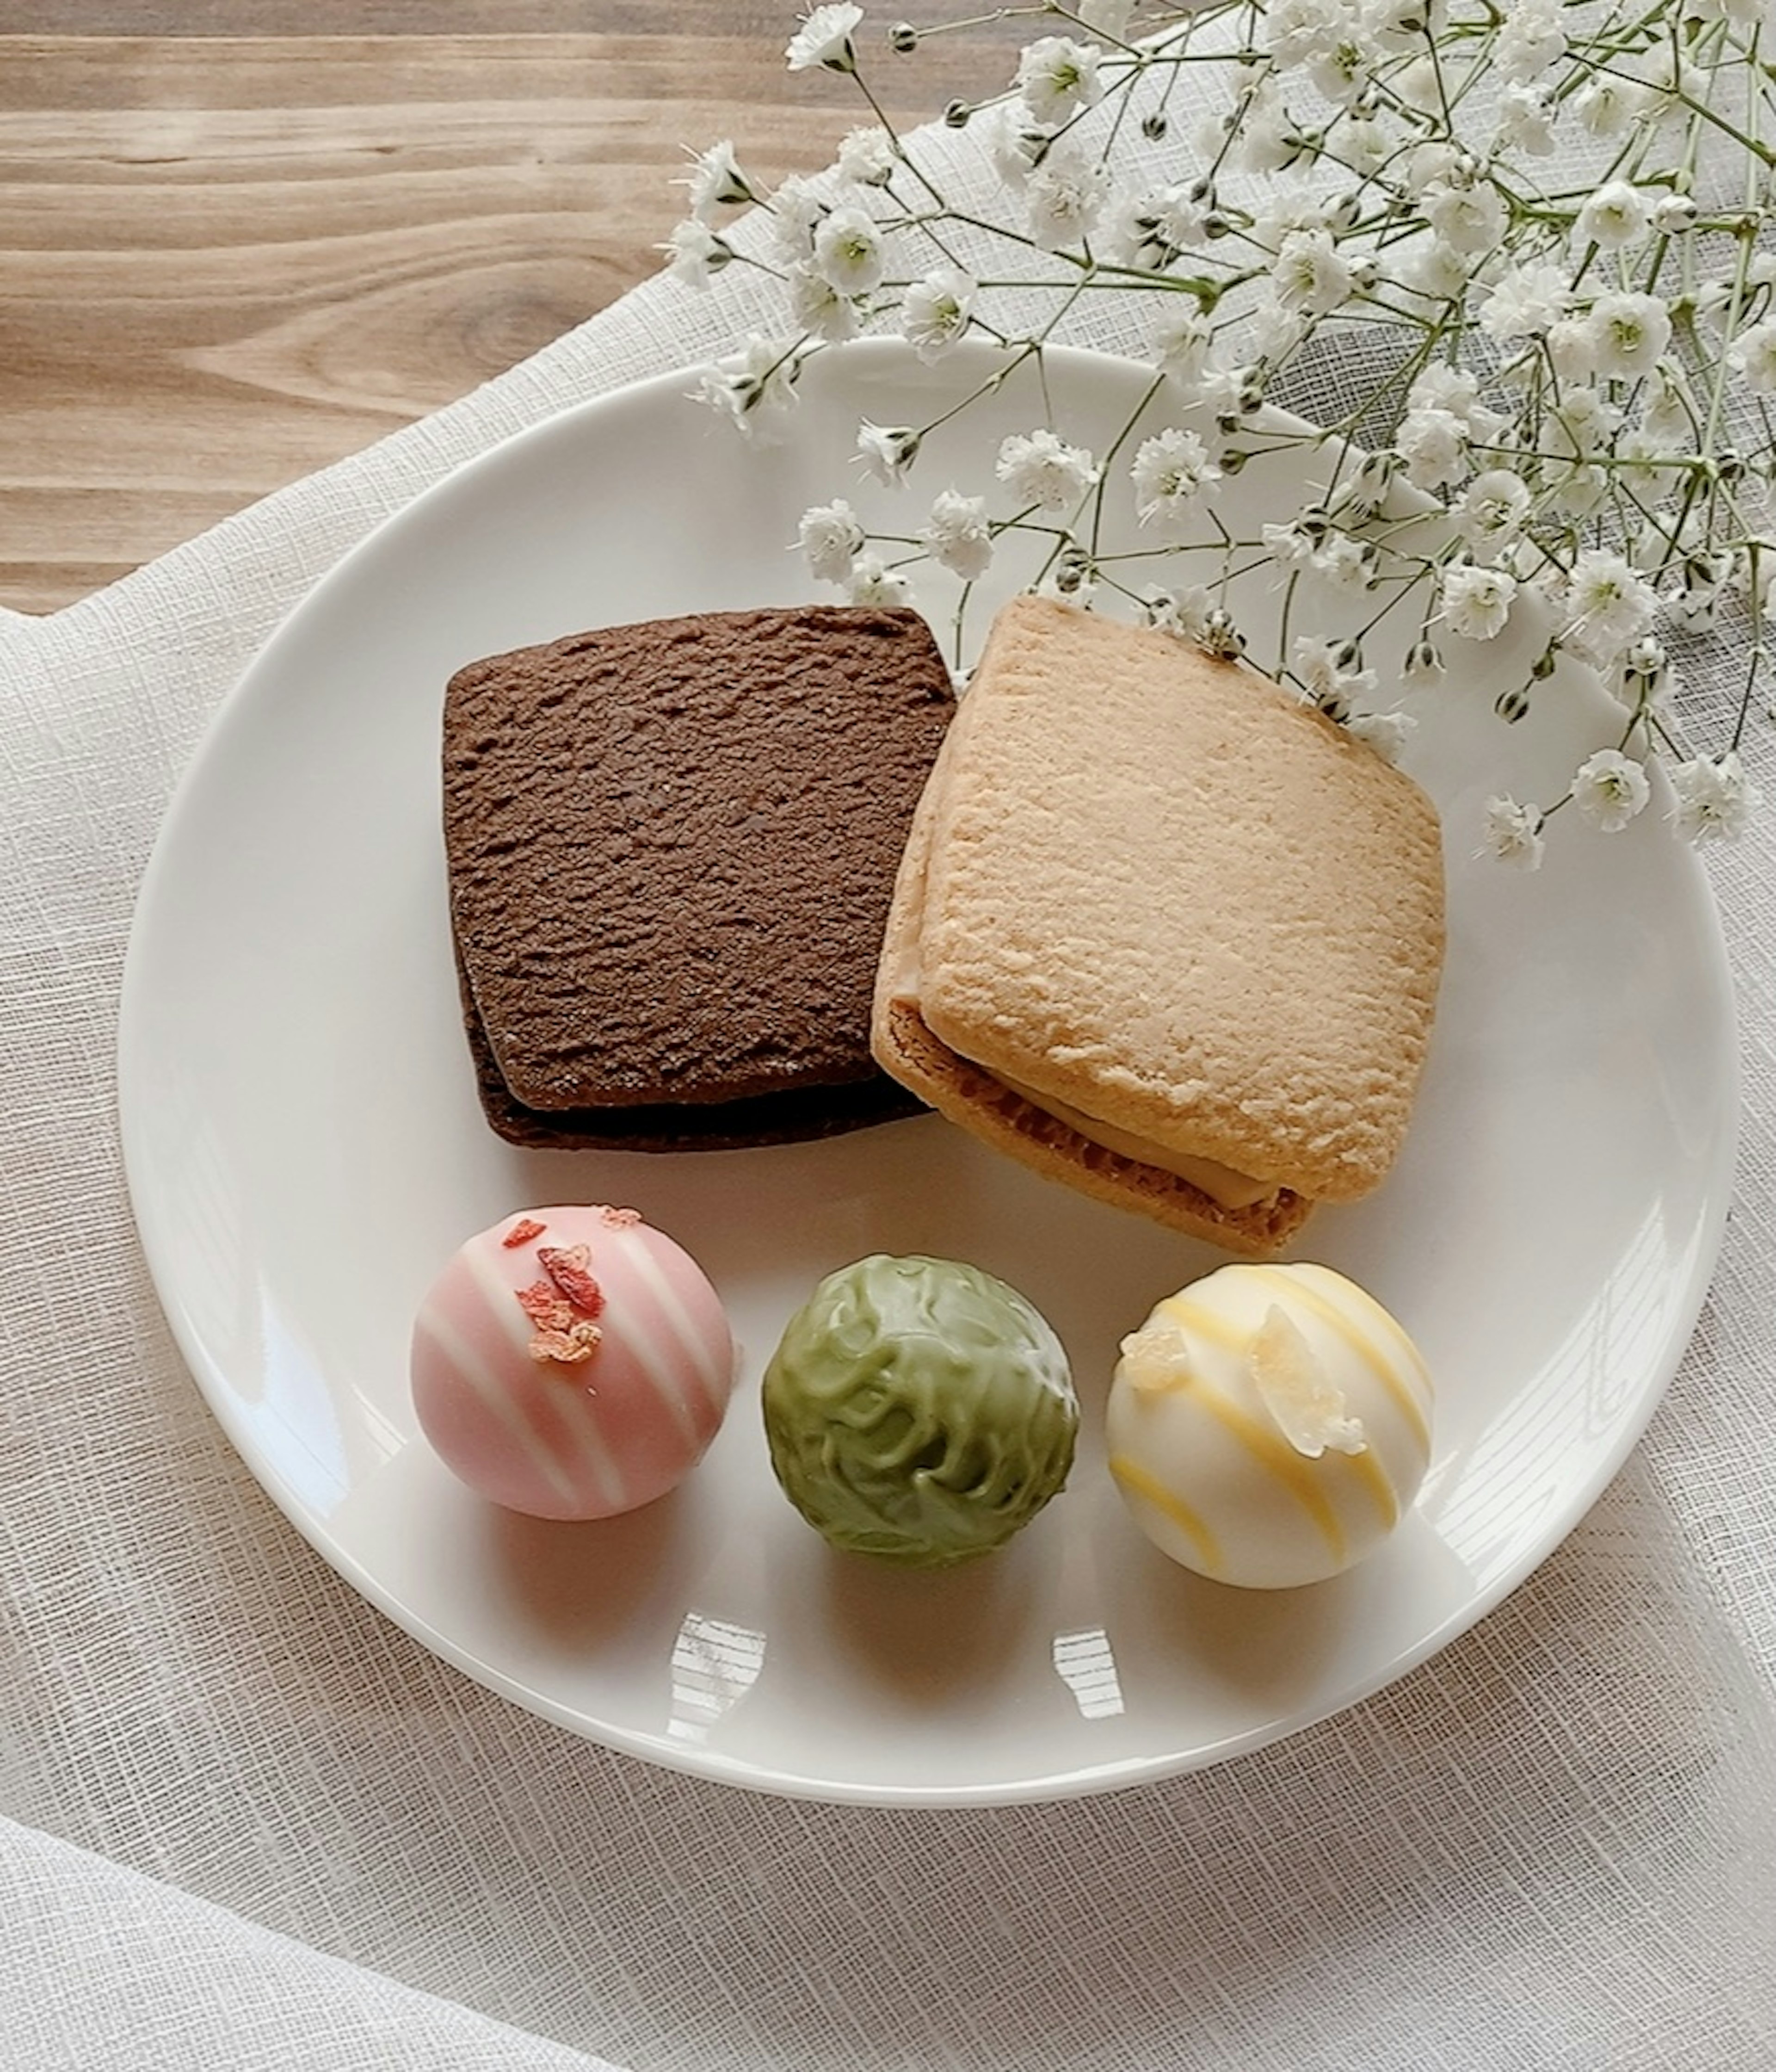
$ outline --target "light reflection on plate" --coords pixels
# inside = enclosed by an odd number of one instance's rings
[[[754,450],[685,399],[686,376],[654,381],[545,423],[452,478],[372,536],[294,615],[227,704],[175,804],[144,889],[126,974],[121,1065],[125,1161],[155,1283],[199,1386],[257,1478],[339,1572],[424,1643],[498,1691],[578,1732],[666,1766],[758,1788],[835,1799],[936,1803],[1055,1797],[1169,1774],[1253,1747],[1350,1704],[1430,1655],[1499,1599],[1580,1518],[1635,1440],[1678,1362],[1718,1248],[1735,1113],[1730,1009],[1716,922],[1696,862],[1651,813],[1612,839],[1555,822],[1545,870],[1529,879],[1474,861],[1472,829],[1488,792],[1544,795],[1594,742],[1577,684],[1507,730],[1490,704],[1527,664],[1526,637],[1466,652],[1469,673],[1421,697],[1408,764],[1445,808],[1451,892],[1450,961],[1420,1108],[1400,1167],[1368,1202],[1318,1214],[1292,1248],[1360,1280],[1407,1322],[1439,1378],[1438,1442],[1423,1498],[1392,1543],[1355,1573],[1273,1597],[1232,1593],[1174,1569],[1135,1532],[1104,1474],[1097,1420],[1118,1340],[1161,1295],[1218,1261],[1205,1249],[1041,1182],[931,1117],[809,1146],[673,1157],[517,1152],[483,1126],[458,1022],[438,828],[438,721],[446,677],[473,656],[602,623],[810,597],[791,543],[802,509],[841,493],[900,532],[939,488],[988,483],[998,439],[1036,421],[1034,385],[1014,382],[935,437],[899,500],[857,483],[847,460],[857,418],[921,422],[960,393],[961,372],[869,345],[816,360],[783,442]],[[593,1526],[545,1525],[491,1512],[451,1481],[417,1436],[405,1394],[405,1337],[418,1295],[460,1239],[516,1207],[564,1198],[631,1202],[697,1256],[730,1306],[745,1363],[729,1423],[690,1482],[642,1514]],[[1086,1412],[1071,1484],[1005,1554],[948,1575],[904,1575],[830,1552],[777,1494],[757,1416],[757,1378],[784,1319],[822,1272],[874,1249],[969,1258],[1029,1293],[1069,1346]],[[1116,362],[1054,356],[1050,384],[1071,417],[1108,438],[1142,384]],[[1284,457],[1222,485],[1222,515],[1238,529],[1295,508],[1302,468]],[[946,628],[954,590],[941,576],[919,601]],[[1239,608],[1260,635],[1268,606],[1253,592]]]

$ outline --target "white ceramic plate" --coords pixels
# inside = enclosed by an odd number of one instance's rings
[[[1490,709],[1531,652],[1522,640],[1466,650],[1470,674],[1424,697],[1410,764],[1445,808],[1453,915],[1445,989],[1420,1110],[1399,1168],[1368,1202],[1318,1213],[1293,1249],[1354,1275],[1400,1314],[1441,1387],[1436,1457],[1420,1504],[1390,1545],[1354,1573],[1309,1590],[1267,1596],[1228,1591],[1172,1568],[1128,1523],[1103,1465],[1100,1411],[1117,1342],[1158,1297],[1218,1261],[1203,1248],[1040,1182],[932,1116],[808,1146],[668,1157],[517,1152],[483,1125],[457,1018],[439,825],[438,726],[444,680],[469,658],[603,623],[814,596],[790,544],[803,508],[843,492],[906,531],[939,488],[989,485],[998,438],[1036,420],[1036,390],[1022,377],[940,434],[898,499],[859,487],[849,458],[857,420],[923,422],[960,393],[960,376],[882,345],[817,361],[783,442],[754,450],[668,377],[568,413],[464,469],[379,530],[297,610],[228,701],[176,800],[144,888],[126,972],[121,1060],[124,1152],[155,1283],[199,1386],[257,1478],[337,1570],[425,1645],[525,1707],[635,1755],[734,1783],[823,1799],[923,1803],[1039,1799],[1150,1778],[1244,1751],[1347,1705],[1429,1655],[1498,1601],[1580,1519],[1642,1429],[1690,1332],[1717,1246],[1731,1163],[1734,1099],[1729,994],[1716,918],[1696,861],[1653,812],[1615,839],[1555,822],[1546,868],[1527,878],[1472,859],[1480,803],[1504,785],[1542,796],[1593,742],[1579,685],[1509,730]],[[699,1256],[729,1304],[745,1355],[741,1385],[716,1446],[680,1491],[627,1519],[572,1527],[501,1515],[456,1486],[416,1433],[405,1375],[413,1305],[459,1240],[520,1207],[569,1198],[633,1203]],[[759,1427],[757,1379],[786,1317],[822,1272],[873,1250],[928,1252],[975,1260],[1034,1298],[1070,1348],[1085,1407],[1080,1454],[1069,1489],[1001,1556],[944,1576],[899,1573],[829,1552],[777,1493]],[[1141,382],[1118,362],[1055,355],[1048,371],[1058,402],[1105,440]],[[1293,509],[1302,479],[1293,458],[1223,484],[1221,512],[1235,528]],[[946,626],[956,586],[939,575],[919,599]]]

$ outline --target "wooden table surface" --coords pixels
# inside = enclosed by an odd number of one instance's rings
[[[728,136],[759,176],[818,168],[864,113],[851,83],[824,72],[789,74],[782,52],[802,8],[771,0],[0,0],[0,605],[47,612],[86,594],[252,501],[467,392],[604,306],[660,264],[657,247],[682,212],[684,153]],[[897,121],[931,117],[951,95],[1002,77],[1010,24],[986,25],[870,64]],[[899,0],[892,18],[932,23],[969,10]]]

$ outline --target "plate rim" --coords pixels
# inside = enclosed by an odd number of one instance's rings
[[[857,1782],[810,1776],[586,1716],[485,1662],[403,1604],[327,1526],[261,1451],[178,1290],[163,1236],[142,1211],[149,1162],[140,1123],[143,997],[166,897],[161,886],[175,867],[183,828],[208,781],[208,770],[258,698],[257,684],[305,635],[310,612],[419,512],[586,424],[676,391],[692,405],[692,384],[708,360],[656,372],[553,411],[458,462],[376,523],[316,578],[281,617],[216,704],[169,796],[133,904],[120,983],[113,1057],[120,1151],[134,1228],[162,1314],[199,1392],[252,1479],[327,1566],[397,1628],[474,1683],[575,1737],[679,1775],[772,1798],[889,1808],[1053,1803],[1163,1782],[1253,1753],[1342,1715],[1412,1674],[1495,1610],[1585,1519],[1640,1441],[1679,1371],[1713,1280],[1731,1208],[1742,1125],[1742,1071],[1737,1001],[1718,900],[1700,857],[1672,831],[1673,865],[1703,929],[1693,947],[1717,1001],[1722,1127],[1699,1185],[1705,1205],[1681,1289],[1674,1287],[1670,1321],[1634,1408],[1572,1491],[1491,1579],[1409,1647],[1329,1697],[1196,1749],[1120,1758],[1005,1781],[960,1784]],[[932,372],[899,340],[872,337],[824,348],[820,356]],[[1088,373],[1096,368],[1124,380],[1139,360],[1092,348],[1049,345],[1044,353]],[[997,360],[991,347],[961,350]]]

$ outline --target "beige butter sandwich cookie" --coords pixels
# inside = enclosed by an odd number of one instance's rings
[[[1242,1252],[1274,1251],[1319,1200],[1354,1199],[1376,1186],[1392,1165],[1409,1120],[1432,1022],[1444,944],[1442,855],[1435,810],[1417,787],[1342,729],[1246,668],[1215,661],[1170,635],[1026,597],[1002,611],[921,801],[898,878],[877,989],[872,1042],[883,1067],[954,1120],[1052,1177]]]

